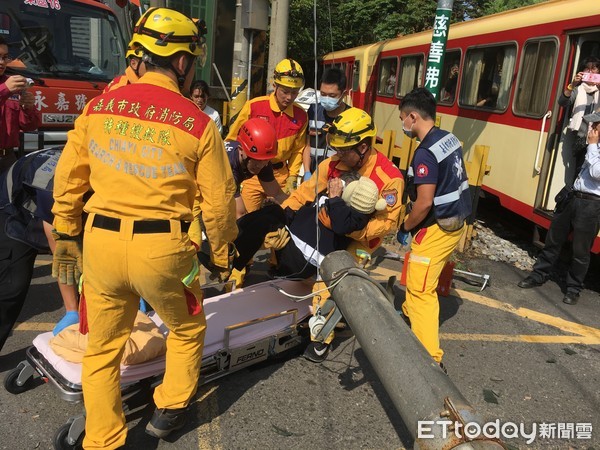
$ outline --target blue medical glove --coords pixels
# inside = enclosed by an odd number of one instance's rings
[[[403,246],[407,246],[409,242],[410,238],[410,233],[405,227],[403,222],[400,227],[397,233],[397,239],[399,243]]]
[[[397,237],[398,242],[403,246],[407,246],[409,241],[410,235],[411,234],[407,232],[403,232],[399,230],[396,237]]]
[[[303,181],[305,181],[309,180],[312,174],[310,174],[312,173],[307,171],[307,172],[304,173],[303,177]]]
[[[65,315],[56,325],[53,330],[53,335],[55,336],[61,332],[65,328],[71,325],[79,323],[79,316],[78,311],[68,311]]]

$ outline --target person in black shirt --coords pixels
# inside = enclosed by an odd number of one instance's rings
[[[319,103],[310,105],[307,112],[309,121],[308,126],[307,140],[303,155],[304,181],[308,180],[319,162],[327,158],[326,132],[328,127],[339,114],[350,107],[342,99],[345,93],[347,85],[347,80],[343,71],[335,66],[326,70],[323,74],[319,90],[320,92]]]

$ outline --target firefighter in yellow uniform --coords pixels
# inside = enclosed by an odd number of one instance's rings
[[[322,192],[327,188],[329,180],[339,178],[342,173],[356,171],[362,176],[370,178],[377,186],[379,197],[385,199],[386,207],[381,211],[376,211],[364,228],[347,235],[353,239],[348,249],[355,257],[372,252],[381,245],[382,238],[398,228],[401,210],[401,198],[404,187],[404,181],[398,168],[384,155],[371,146],[376,133],[376,128],[370,115],[357,108],[349,108],[336,117],[328,130],[327,141],[329,148],[336,154],[321,162],[318,167],[318,176],[315,172],[310,179],[299,186],[281,206],[296,211],[306,204],[315,201],[315,191]],[[314,342],[308,346],[304,356],[314,362],[321,362],[326,356],[333,335],[329,335],[324,343]],[[327,291],[315,296],[313,307],[317,310],[328,297]],[[321,283],[317,283],[314,290],[320,290],[325,286]]]
[[[408,263],[406,300],[402,306],[404,314],[410,319],[411,329],[436,362],[440,363],[443,355],[439,341],[439,304],[436,290],[443,267],[458,243],[463,233],[465,220],[471,213],[471,197],[460,142],[456,136],[435,126],[436,102],[432,94],[424,88],[417,88],[407,94],[400,105],[400,118],[403,122],[403,132],[411,138],[418,137],[420,141],[408,171],[407,191],[411,201],[411,210],[400,227],[399,237],[408,232],[412,233],[411,251]]]
[[[274,91],[271,95],[254,98],[246,102],[235,121],[230,128],[226,140],[236,140],[240,128],[249,118],[260,118],[269,122],[275,130],[278,141],[278,156],[271,160],[275,176],[285,193],[289,193],[295,189],[300,168],[305,144],[308,119],[306,111],[294,101],[304,84],[304,75],[301,67],[294,59],[286,58],[278,63],[274,72]],[[266,196],[259,179],[255,176],[243,182],[241,193],[247,212],[251,212],[260,209]]]
[[[127,48],[126,55],[128,66],[123,74],[116,77],[106,86],[103,92],[104,93],[123,86],[137,82],[141,76],[143,76],[146,71],[145,65],[142,59],[141,48],[134,43],[140,38],[134,34]]]
[[[212,263],[227,277],[232,258],[231,243],[237,235],[234,196],[236,188],[221,138],[213,121],[180,93],[189,91],[200,49],[196,24],[180,12],[164,8],[150,8],[136,24],[137,44],[142,47],[147,73],[137,82],[98,96],[87,104],[71,132],[56,170],[54,190],[55,233],[58,239],[53,264],[53,274],[74,273],[77,278],[83,268],[83,292],[86,298],[89,341],[83,361],[82,382],[86,416],[85,448],[116,448],[125,445],[127,429],[121,401],[119,364],[137,312],[140,296],[148,301],[168,327],[166,368],[163,380],[154,393],[156,411],[145,429],[148,434],[161,438],[184,425],[187,408],[197,389],[206,323],[202,305],[196,250],[187,233],[195,196],[199,198],[212,251]],[[88,212],[81,256],[82,212]],[[82,197],[90,188],[94,192],[85,204]]]

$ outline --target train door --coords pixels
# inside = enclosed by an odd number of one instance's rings
[[[350,106],[357,106],[360,101],[359,97],[360,93],[360,60],[354,60],[351,65],[351,75],[348,79],[348,83],[347,102]]]
[[[536,202],[537,211],[552,211],[555,205],[554,198],[559,191],[567,184],[572,184],[577,175],[576,171],[575,156],[573,152],[575,145],[576,133],[570,131],[568,127],[572,116],[572,106],[562,107],[558,105],[558,98],[588,57],[593,56],[600,57],[600,30],[594,32],[576,33],[569,35],[567,44],[568,46],[563,59],[563,68],[557,88],[557,100],[552,111],[553,121],[552,135],[548,141],[548,151],[541,169],[540,184],[537,197],[540,201]]]

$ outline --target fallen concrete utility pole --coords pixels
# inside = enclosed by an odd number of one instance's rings
[[[498,440],[487,437],[481,433],[475,438],[476,430],[482,430],[484,422],[452,382],[427,352],[398,314],[388,299],[384,288],[357,267],[354,259],[347,251],[337,251],[328,255],[322,262],[320,272],[323,279],[328,286],[333,285],[332,298],[353,331],[362,348],[415,441],[414,449],[425,450],[458,449],[498,450],[505,448]]]

